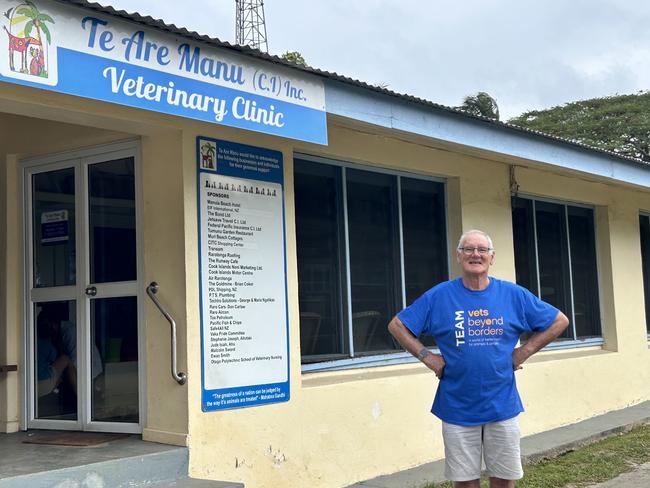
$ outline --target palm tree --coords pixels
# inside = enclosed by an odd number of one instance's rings
[[[45,22],[55,23],[53,19],[49,15],[41,13],[35,4],[30,0],[26,0],[24,5],[20,7],[16,10],[16,13],[23,14],[31,20],[25,24],[24,32],[26,36],[30,35],[32,28],[36,27],[38,38],[42,43],[42,32],[46,34],[47,44],[51,44],[51,34]]]
[[[465,97],[462,105],[458,109],[474,115],[490,118],[495,120],[499,120],[499,108],[496,99],[492,97],[486,92],[479,92],[475,95],[470,95]]]
[[[203,153],[213,158],[215,154],[215,150],[212,144],[206,143],[204,143],[201,147]]]
[[[46,22],[55,23],[52,17],[39,11],[38,7],[30,0],[25,0],[24,4],[15,9],[15,13],[21,14],[30,19],[25,25],[24,32],[26,37],[30,36],[32,28],[36,28],[38,39],[47,52],[47,47],[43,42],[43,34],[44,32],[48,45],[51,44],[51,34]]]

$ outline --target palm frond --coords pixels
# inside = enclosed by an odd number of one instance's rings
[[[55,22],[53,18],[47,14],[39,13],[38,17],[36,18],[41,22],[49,22],[54,24]]]
[[[46,24],[41,23],[40,27],[41,29],[45,34],[47,41],[48,44],[51,44],[51,34],[49,29]]]
[[[16,13],[22,14],[32,19],[34,19],[38,16],[38,12],[33,8],[31,7],[21,6],[23,7],[19,7],[16,11]]]
[[[25,31],[25,36],[30,37],[31,35],[31,31],[34,26],[34,22],[31,20],[25,24],[24,33]]]

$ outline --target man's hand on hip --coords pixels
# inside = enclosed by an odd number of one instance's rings
[[[514,349],[512,356],[512,362],[514,370],[522,369],[522,364],[534,354],[559,336],[569,324],[569,320],[562,312],[558,312],[553,322],[544,331],[535,333],[530,337],[526,343],[519,347]]]
[[[523,369],[522,364],[528,359],[529,355],[522,345],[519,347],[515,348],[512,354],[512,360],[513,370],[518,370]]]
[[[429,353],[421,360],[426,366],[434,372],[438,379],[442,379],[445,366],[445,361],[443,357],[439,354]]]

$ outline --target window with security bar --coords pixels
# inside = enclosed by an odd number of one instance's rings
[[[443,182],[395,173],[374,171],[360,167],[294,159],[294,177],[299,288],[301,353],[303,364],[401,352],[401,348],[387,331],[386,325],[396,313],[434,285],[448,278],[448,264],[444,187]],[[422,342],[430,346],[436,345],[431,337],[421,337]]]
[[[517,283],[564,312],[572,323],[556,341],[578,341],[602,337],[601,326],[594,216],[594,209],[589,207],[522,197],[512,197],[512,217],[516,275]]]

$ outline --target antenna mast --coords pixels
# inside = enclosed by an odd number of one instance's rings
[[[235,28],[236,34],[236,43],[240,45],[246,45],[264,52],[268,52],[263,0],[236,0],[236,24]]]

